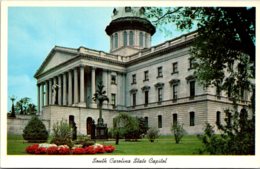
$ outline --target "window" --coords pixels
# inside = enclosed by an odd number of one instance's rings
[[[149,71],[145,71],[144,74],[144,81],[149,81]]]
[[[133,74],[132,77],[132,84],[136,84],[136,74]]]
[[[195,124],[195,113],[194,112],[190,112],[190,126],[194,126]]]
[[[177,62],[176,62],[172,64],[172,68],[173,68],[172,74],[178,73],[178,66]]]
[[[178,85],[177,84],[173,84],[173,100],[176,101],[178,97],[177,96],[177,89]]]
[[[162,116],[160,115],[158,115],[158,128],[162,128]]]
[[[189,58],[189,69],[194,69],[194,67],[195,59],[193,58]]]
[[[130,46],[133,46],[134,44],[134,35],[133,31],[130,31],[129,36],[129,40]]]
[[[147,127],[147,129],[149,125],[148,122],[148,117],[145,117],[145,127]]]
[[[175,114],[177,113],[173,114],[173,126],[176,126],[177,124],[177,114]]]
[[[139,34],[139,43],[140,47],[143,47],[143,33],[141,31]]]
[[[126,46],[127,46],[127,32],[125,30],[123,33],[123,45]]]
[[[149,91],[145,91],[145,103],[143,104],[148,105],[149,99]]]
[[[115,37],[114,44],[115,42],[114,47],[117,48],[118,48],[118,35],[119,34],[115,33]]]
[[[162,67],[158,67],[157,70],[158,74],[157,75],[157,79],[159,77],[163,77],[162,71]]]
[[[149,48],[148,47],[149,42],[148,39],[148,34],[146,32],[145,37],[145,47]]]
[[[132,103],[133,105],[131,106],[135,107],[136,105],[136,93],[133,93],[132,96],[133,101],[132,99],[133,102]]]
[[[158,102],[162,102],[162,93],[163,89],[162,88],[158,88]]]
[[[220,99],[221,93],[221,89],[219,84],[217,84],[216,87],[216,94],[218,99]]]
[[[221,124],[221,113],[222,112],[218,111],[216,113],[216,124],[219,125]]]
[[[116,84],[116,76],[115,75],[111,75],[111,84]]]
[[[116,94],[112,93],[111,96],[111,103],[114,108],[116,105]]]
[[[131,7],[125,7],[125,12],[131,12]]]
[[[190,98],[193,98],[195,95],[195,81],[190,81]]]
[[[230,127],[231,127],[231,121],[232,115],[229,111],[227,114],[227,126]]]
[[[111,46],[112,50],[114,47],[114,37],[115,36],[111,35]]]

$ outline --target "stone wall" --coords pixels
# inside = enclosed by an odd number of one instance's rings
[[[8,118],[7,121],[7,130],[8,134],[19,134],[19,135],[23,134],[23,130],[28,123],[32,116],[26,115],[17,115],[16,118]],[[50,123],[49,123],[50,121],[45,119],[41,119],[45,126],[48,132],[49,130],[50,132]]]

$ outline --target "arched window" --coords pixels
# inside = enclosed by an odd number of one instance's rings
[[[139,35],[139,43],[140,47],[143,47],[143,32],[140,32]]]
[[[113,50],[114,46],[114,38],[113,40],[114,36],[112,34],[111,36],[111,47]]]
[[[123,45],[126,46],[127,46],[127,32],[125,30],[123,33]]]
[[[195,113],[194,112],[190,112],[190,126],[195,126]]]
[[[216,124],[219,125],[221,124],[221,113],[222,112],[218,111],[216,113]]]
[[[130,43],[129,41],[131,47],[132,46],[134,45],[134,35],[133,31],[130,31],[129,35],[129,39]]]
[[[115,33],[114,42],[115,43],[114,47],[117,48],[118,48],[118,35],[119,34]]]

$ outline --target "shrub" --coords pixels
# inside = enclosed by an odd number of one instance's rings
[[[183,125],[182,125],[177,122],[177,123],[172,125],[171,131],[173,132],[176,144],[179,144],[181,140],[185,133],[185,130],[183,129]]]
[[[31,145],[27,147],[26,148],[26,152],[30,154],[35,154],[35,151],[38,149],[39,145],[38,144],[34,144],[32,145]]]
[[[47,150],[47,154],[52,155],[54,155],[59,154],[58,147],[56,146],[50,146],[52,147],[48,147]]]
[[[72,150],[72,154],[85,154],[85,149],[83,148],[76,148]]]
[[[79,135],[76,141],[74,141],[74,144],[81,144],[83,148],[86,147],[90,146],[95,144],[95,141],[90,139],[83,135],[80,136]]]
[[[147,132],[147,136],[146,134],[147,137],[150,142],[155,142],[153,141],[157,138],[159,138],[159,130],[156,128],[150,128]]]
[[[31,142],[37,143],[46,142],[48,138],[48,131],[47,131],[45,126],[41,120],[36,116],[33,116],[26,126],[23,131],[23,136],[24,140],[28,140],[26,141]]]
[[[72,135],[71,129],[69,125],[66,121],[62,119],[61,121],[57,122],[53,125],[53,137],[51,141],[51,143],[53,143],[57,145],[69,145],[67,146],[71,147],[73,146],[72,137],[71,139]]]

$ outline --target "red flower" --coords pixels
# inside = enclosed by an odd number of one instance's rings
[[[89,146],[85,148],[85,153],[88,154],[96,154],[96,151],[94,146]]]
[[[83,148],[76,148],[72,150],[72,154],[85,154],[85,149]]]
[[[99,153],[105,153],[105,150],[103,146],[97,146],[95,149],[96,152]]]
[[[58,150],[58,154],[65,155],[66,154],[70,154],[70,149],[65,147],[59,147]]]
[[[38,147],[35,152],[35,154],[46,154],[47,150],[47,148],[43,147]]]
[[[58,147],[54,146],[50,146],[52,147],[48,147],[47,152],[47,154],[54,155],[54,154],[58,154],[59,152],[58,151]]]
[[[105,152],[110,153],[112,153],[115,149],[115,147],[111,145],[106,146],[105,144],[104,147]]]
[[[38,149],[39,145],[40,144],[35,144],[31,145],[26,148],[26,152],[30,154],[35,154],[35,151]]]

